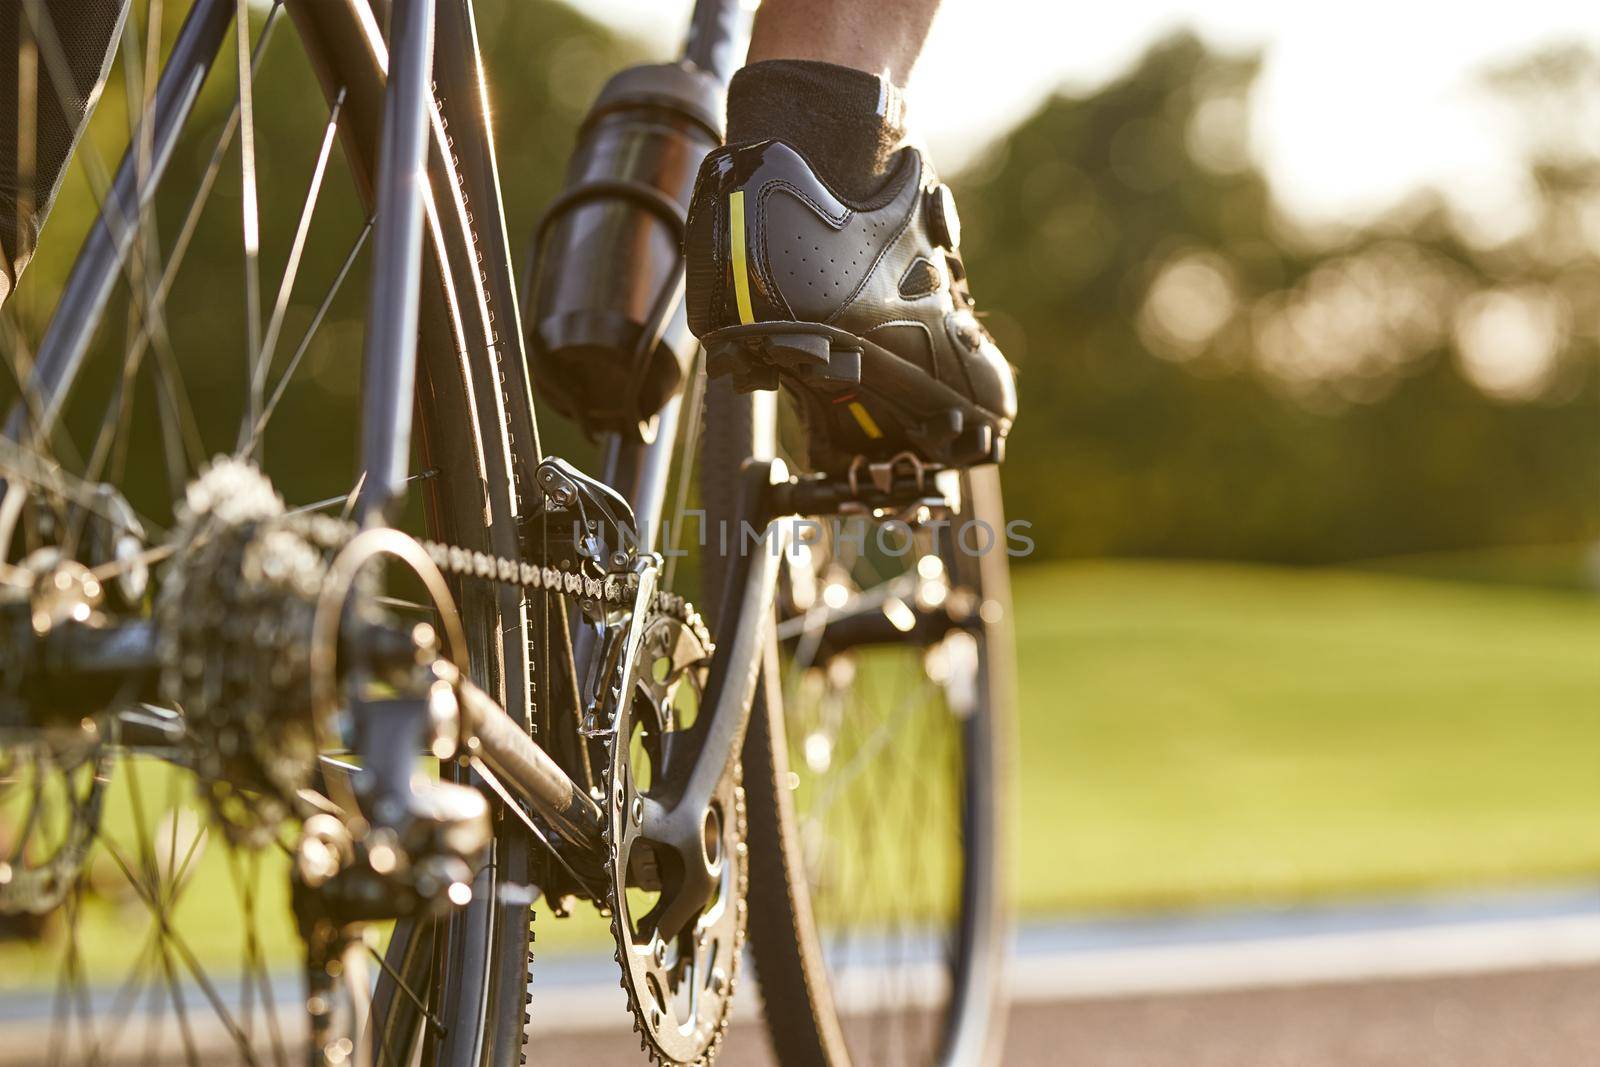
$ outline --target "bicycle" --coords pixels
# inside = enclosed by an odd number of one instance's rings
[[[516,284],[471,0],[278,0],[255,14],[245,0],[194,0],[162,64],[158,20],[130,18],[123,50],[138,120],[36,349],[15,317],[6,319],[13,387],[0,446],[0,846],[0,951],[53,970],[48,1019],[42,1043],[7,1043],[29,1061],[500,1065],[539,1058],[528,1036],[532,906],[541,896],[557,916],[588,902],[607,914],[641,1049],[664,1064],[710,1063],[725,1035],[747,933],[776,1054],[784,1065],[991,1063],[1003,1019],[1005,767],[1011,666],[1005,552],[965,550],[965,527],[1004,528],[996,471],[932,471],[909,459],[816,475],[789,474],[785,408],[712,378],[683,321],[679,237],[693,168],[719,135],[715,101],[734,64],[737,4],[698,0],[683,61],[626,78],[611,101],[671,146],[628,175],[578,165],[532,242],[537,261]],[[269,206],[258,199],[264,128],[283,121],[255,82],[271,41],[293,34],[300,46],[285,83],[314,78],[326,119],[307,129],[316,152],[270,310],[260,295]],[[320,485],[332,464],[280,463],[274,416],[296,404],[311,365],[339,382],[338,343],[318,332],[347,308],[363,322],[358,442],[351,481]],[[182,270],[237,142],[242,269]],[[605,458],[598,478],[540,450],[534,387],[599,437]],[[336,273],[310,311],[293,300],[306,247],[341,196],[351,225]],[[211,69],[234,67],[238,86],[191,189],[177,189]],[[203,300],[173,301],[245,283],[243,359],[220,359]],[[697,610],[679,591],[680,539],[689,514],[703,517]],[[632,287],[605,291],[598,248],[621,233]],[[48,72],[60,45],[31,4],[31,58]],[[614,402],[599,355],[621,360],[634,408]],[[564,312],[622,335],[551,334]],[[312,449],[332,448],[329,427],[314,419],[295,425]],[[369,251],[364,313],[351,281]],[[300,978],[273,971],[298,944]]]

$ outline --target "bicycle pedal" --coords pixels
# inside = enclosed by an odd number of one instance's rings
[[[908,430],[907,436],[925,455],[948,458],[950,465],[962,466],[1003,462],[1004,440],[993,423],[982,419],[969,420],[960,408],[952,408],[924,420],[918,425]]]
[[[586,739],[600,739],[612,737],[616,732],[614,719],[602,719],[596,710],[592,709],[584,716],[579,728],[579,735]]]
[[[881,462],[857,455],[844,475],[817,474],[793,478],[773,490],[774,515],[869,514],[912,521],[923,512],[949,513],[960,509],[960,470],[926,463],[911,452],[903,452]]]

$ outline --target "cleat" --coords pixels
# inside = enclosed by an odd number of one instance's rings
[[[777,366],[789,369],[828,367],[830,363],[830,343],[826,336],[801,333],[787,333],[774,335],[763,346],[765,354]]]
[[[743,367],[748,357],[748,350],[741,341],[726,341],[720,343],[707,345],[706,367],[708,375],[715,377],[733,374]]]
[[[952,408],[929,419],[922,425],[920,432],[924,439],[941,444],[947,444],[959,438],[965,425],[965,415],[960,409]]]
[[[829,381],[856,384],[860,383],[862,374],[861,363],[861,352],[857,350],[835,350],[826,368],[818,368],[815,372],[815,376]]]
[[[975,422],[966,426],[957,434],[952,436],[945,445],[949,450],[963,454],[984,457],[984,463],[992,453],[995,436],[993,426],[986,422]]]
[[[758,391],[773,391],[779,388],[779,374],[775,368],[758,363],[746,362],[733,371],[732,378],[736,391],[743,394]]]

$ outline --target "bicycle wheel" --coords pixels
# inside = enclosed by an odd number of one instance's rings
[[[360,370],[346,354],[359,340],[386,62],[381,31],[365,0],[280,0],[267,9],[227,0],[196,0],[174,36],[155,1],[130,16],[121,61],[129,114],[141,121],[125,161],[132,197],[120,197],[90,135],[79,152],[111,225],[89,237],[56,308],[48,306],[50,239],[5,311],[7,440],[0,441],[0,552],[10,600],[38,603],[33,577],[90,576],[103,590],[106,615],[152,619],[159,605],[208,603],[175,598],[177,539],[200,499],[190,489],[219,469],[250,471],[240,483],[207,483],[212,499],[259,488],[264,473],[297,512],[346,510],[359,486],[352,442]],[[8,1042],[0,1062],[49,1062],[304,1062],[308,1016],[284,845],[298,830],[299,814],[209,771],[181,707],[92,712],[65,734],[15,729],[0,737],[0,884],[0,958],[9,961],[5,995],[40,1042]],[[424,492],[404,526],[450,544],[507,557],[517,554],[515,456],[538,460],[520,365],[507,369],[486,289],[509,264],[483,263],[480,226],[493,215],[433,120],[422,289],[414,480]],[[473,875],[471,901],[444,920],[406,921],[350,959],[333,961],[357,1011],[370,993],[371,1026],[317,1051],[327,1063],[351,1062],[365,1031],[382,1063],[507,1067],[521,1057],[529,957],[529,842],[498,820],[488,862]],[[467,633],[466,672],[519,722],[529,723],[528,633],[522,594],[487,581],[457,580],[452,590]],[[438,107],[463,118],[482,115],[481,96],[446,97],[450,66],[476,60],[469,8],[439,15]],[[46,19],[31,26],[42,92],[54,91],[61,35]],[[272,299],[261,284],[281,264]],[[320,774],[342,774],[324,751]],[[427,619],[427,605],[392,605]]]
[[[778,599],[775,655],[759,692],[744,753],[751,849],[750,920],[752,952],[774,1050],[783,1067],[980,1065],[995,1059],[1003,1024],[1002,968],[1007,942],[1004,864],[1006,766],[1013,670],[1009,588],[998,471],[982,467],[961,477],[961,506],[944,527],[865,522],[856,530],[829,517],[796,527],[818,535],[785,558]],[[762,442],[747,401],[720,384],[709,392],[703,482],[712,523],[732,514],[716,490]]]

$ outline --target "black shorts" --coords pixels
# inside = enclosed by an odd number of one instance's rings
[[[17,0],[0,0],[0,300],[6,297],[31,256],[68,161],[104,83],[130,0],[46,0],[33,4]]]

